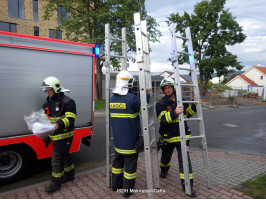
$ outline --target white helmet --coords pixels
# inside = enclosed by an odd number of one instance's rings
[[[70,90],[66,89],[63,88],[60,83],[59,79],[55,78],[57,77],[49,76],[51,77],[48,77],[45,79],[44,80],[41,87],[41,90],[45,92],[46,90],[50,89],[54,89],[55,93],[64,92],[70,92]]]
[[[115,88],[114,88],[112,93],[115,93],[121,95],[126,95],[128,93],[128,89],[132,88],[133,86],[133,82],[134,84],[135,79],[132,74],[127,71],[122,71],[118,73],[116,77],[116,84]]]

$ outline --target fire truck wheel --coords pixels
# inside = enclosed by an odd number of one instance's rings
[[[24,150],[20,148],[14,147],[16,148],[8,147],[10,148],[2,147],[4,148],[0,148],[0,186],[2,182],[4,184],[5,184],[13,182],[20,178],[24,173],[26,168],[27,162],[27,151]]]

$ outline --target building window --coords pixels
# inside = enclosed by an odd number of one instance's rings
[[[62,25],[62,20],[68,20],[69,14],[70,13],[66,12],[65,8],[62,6],[58,6],[58,10],[57,15],[58,25]]]
[[[16,29],[16,24],[12,23],[10,23],[0,22],[0,31],[4,31],[16,33],[17,32]]]
[[[38,12],[38,0],[33,0],[33,17],[34,21],[39,21]]]
[[[261,75],[260,80],[263,80],[263,76],[262,77]]]
[[[23,19],[25,18],[24,5],[24,0],[8,0],[8,16],[10,17],[14,17]]]
[[[49,38],[58,39],[62,39],[62,31],[56,31],[53,29],[49,29]]]
[[[34,27],[34,36],[39,36],[39,27]]]

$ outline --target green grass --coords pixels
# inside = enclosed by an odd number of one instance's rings
[[[249,196],[253,197],[255,199],[266,199],[266,175],[264,175],[252,180],[250,180],[243,183],[240,187],[236,188],[238,190]]]
[[[98,100],[100,101],[95,101],[95,110],[100,110],[105,109],[106,103],[106,101],[104,100]]]

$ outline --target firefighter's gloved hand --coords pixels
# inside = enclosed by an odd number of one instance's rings
[[[157,143],[157,151],[161,150],[160,149],[161,147],[162,149],[162,147],[167,145],[167,142],[164,140],[160,138],[158,142]]]
[[[46,136],[42,138],[43,142],[45,143],[45,147],[48,147],[51,141],[50,137]]]

